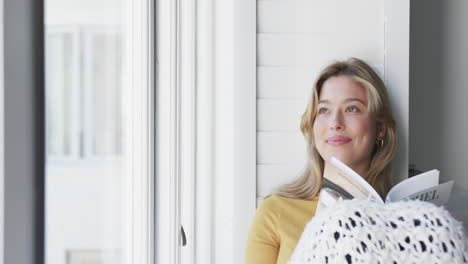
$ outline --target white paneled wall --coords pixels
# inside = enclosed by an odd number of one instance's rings
[[[372,65],[383,78],[385,59],[385,0],[356,0],[350,1],[328,0],[315,1],[307,0],[257,0],[257,203],[279,185],[289,182],[299,175],[306,161],[306,143],[299,129],[300,118],[305,108],[315,78],[324,66],[335,59],[344,59],[352,56],[363,59]]]

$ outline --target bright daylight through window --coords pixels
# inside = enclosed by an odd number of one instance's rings
[[[124,161],[124,127],[122,93],[123,80],[124,36],[124,27],[121,13],[123,1],[101,0],[97,1],[85,0],[46,0],[45,6],[46,107],[46,147],[47,153],[46,176],[46,234],[45,263],[50,264],[123,264],[125,256],[125,231],[124,184],[125,178]]]

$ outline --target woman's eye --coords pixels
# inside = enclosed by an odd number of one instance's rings
[[[359,112],[360,110],[355,106],[351,106],[347,108],[347,112]]]
[[[324,114],[328,113],[328,109],[326,108],[320,108],[318,112],[320,114]]]

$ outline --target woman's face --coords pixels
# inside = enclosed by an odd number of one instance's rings
[[[327,162],[334,156],[359,173],[367,169],[370,163],[372,151],[376,141],[377,134],[376,121],[372,119],[368,110],[368,102],[366,90],[355,81],[347,76],[330,77],[323,85],[320,92],[317,113],[313,126],[313,130],[316,147],[322,158]]]

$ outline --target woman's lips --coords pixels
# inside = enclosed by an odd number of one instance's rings
[[[334,136],[329,138],[328,137],[327,143],[334,146],[337,146],[345,144],[351,141],[351,138],[343,136]]]

